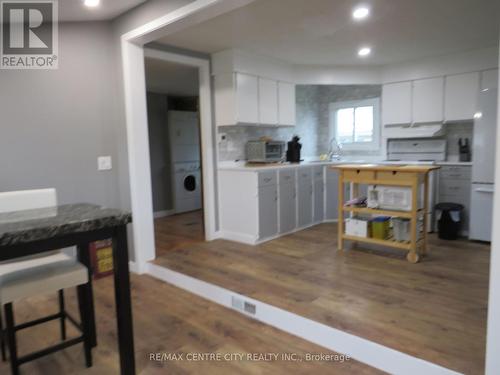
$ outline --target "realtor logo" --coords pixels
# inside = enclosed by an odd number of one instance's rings
[[[1,0],[0,5],[1,42],[0,51],[0,69],[58,69],[58,45],[57,0],[33,0],[29,1]]]

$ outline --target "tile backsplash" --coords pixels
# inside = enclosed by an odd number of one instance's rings
[[[219,145],[219,161],[245,160],[245,145],[247,141],[257,139],[263,136],[267,136],[276,140],[289,141],[295,134],[301,138],[302,148],[302,157],[315,157],[328,152],[330,139],[329,130],[329,104],[333,102],[381,97],[381,85],[296,85],[296,117],[297,123],[295,127],[270,127],[248,126],[226,126],[218,128],[218,133],[226,133],[226,141]]]
[[[459,161],[459,150],[458,143],[460,138],[469,138],[469,144],[472,148],[473,136],[473,122],[449,123],[445,125],[445,137],[447,141],[447,161]],[[475,157],[472,153],[472,159]]]
[[[247,126],[223,126],[218,128],[218,133],[226,133],[226,141],[219,144],[219,161],[231,161],[246,160],[245,149],[246,142],[250,140],[256,140],[264,136],[268,136],[275,140],[279,140],[286,141],[290,140],[295,133],[295,127],[283,127],[277,128],[269,127]]]

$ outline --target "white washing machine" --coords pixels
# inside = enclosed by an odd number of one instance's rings
[[[197,112],[180,111],[168,111],[168,121],[171,149],[171,153],[173,185],[175,212],[179,213],[197,210],[202,208],[202,183],[200,157],[200,140],[198,114]]]
[[[201,181],[201,170],[199,162],[179,162],[174,164],[174,183],[175,205],[175,209],[176,213],[180,213],[197,210],[202,208],[202,199],[201,194],[202,190]]]

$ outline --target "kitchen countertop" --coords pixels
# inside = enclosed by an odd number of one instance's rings
[[[468,162],[452,161],[440,161],[435,163],[438,165],[448,165],[465,166],[472,166],[472,162]]]
[[[132,218],[130,213],[115,209],[104,208],[100,206],[91,204],[71,204],[61,206],[10,212],[0,214],[0,246],[5,246],[19,244],[46,239],[71,233],[91,231],[99,229],[127,224],[131,222]]]
[[[218,170],[224,171],[259,171],[294,168],[329,165],[348,164],[386,164],[386,161],[369,159],[364,160],[358,159],[348,159],[346,160],[322,161],[318,160],[312,161],[305,161],[298,163],[277,163],[257,165],[246,165],[246,161],[240,161],[236,162],[230,161],[219,162]],[[449,165],[450,166],[472,166],[472,162],[446,161],[440,161],[435,163],[436,165],[443,166]],[[401,160],[401,164],[405,164],[405,162]]]
[[[359,164],[370,163],[370,161],[360,160],[359,161],[353,160],[340,160],[336,161],[305,161],[298,163],[278,163],[258,165],[246,165],[246,162],[220,162],[217,170],[236,171],[259,171],[268,170],[283,169],[296,168],[316,166],[333,165],[344,164]]]

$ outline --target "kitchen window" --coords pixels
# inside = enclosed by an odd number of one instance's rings
[[[335,138],[338,144],[342,144],[342,147],[347,150],[378,150],[380,147],[380,107],[378,98],[343,102],[335,102],[330,104],[330,138]]]

